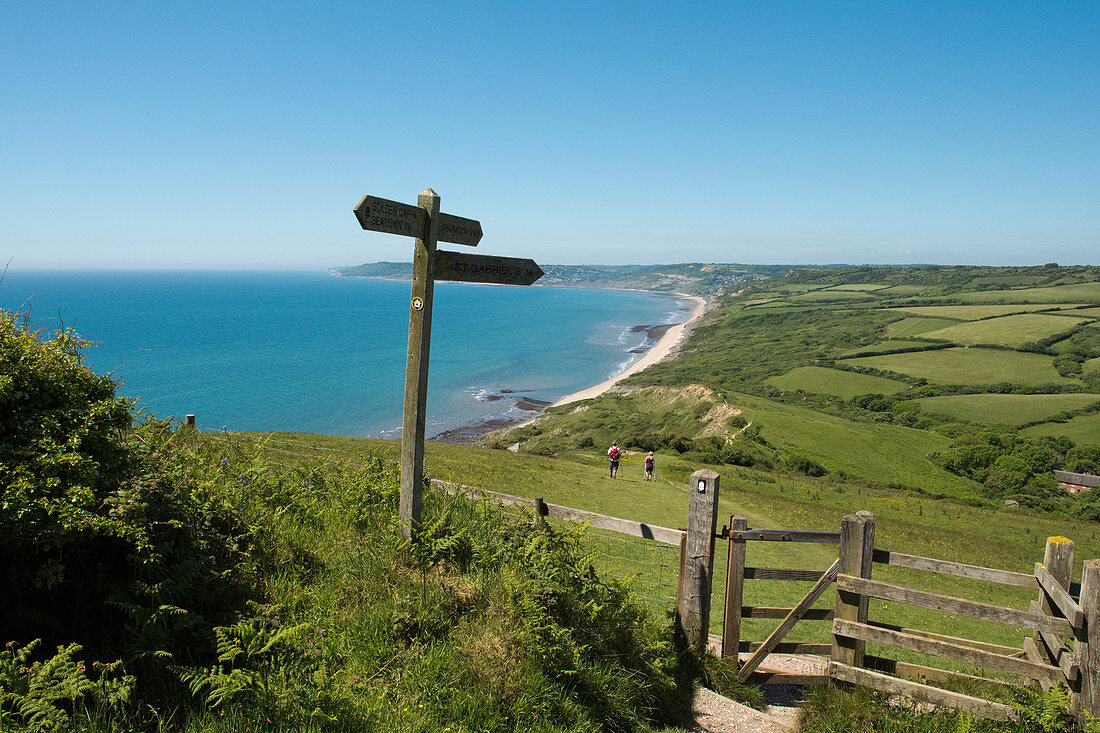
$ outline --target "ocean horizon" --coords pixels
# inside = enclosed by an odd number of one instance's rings
[[[85,350],[86,362],[98,373],[111,373],[120,383],[119,393],[133,399],[142,410],[163,417],[193,414],[204,429],[263,430],[391,438],[400,436],[408,327],[409,282],[333,276],[326,272],[205,271],[8,271],[0,285],[0,307],[27,312],[36,330],[70,329],[97,344]],[[436,284],[429,373],[427,436],[433,436],[467,426],[532,416],[540,405],[601,382],[625,370],[652,345],[649,327],[682,323],[691,311],[682,299],[665,294],[631,291],[544,287],[527,288],[442,282]]]

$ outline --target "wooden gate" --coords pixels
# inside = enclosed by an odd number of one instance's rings
[[[783,542],[837,544],[841,542],[842,532],[780,529],[748,529],[746,517],[733,516],[721,536],[728,540],[728,559],[721,656],[736,659],[741,651],[753,653],[739,672],[741,679],[760,684],[772,683],[809,684],[824,681],[820,675],[762,673],[755,671],[769,653],[829,655],[832,647],[828,644],[790,643],[782,640],[798,621],[832,621],[834,610],[812,608],[813,603],[830,587],[841,567],[840,559],[825,571],[800,568],[766,568],[745,566],[747,542]],[[749,580],[766,581],[807,581],[815,584],[794,608],[786,608],[743,605],[744,583]],[[759,642],[740,639],[742,618],[781,619],[779,626],[768,638]]]
[[[749,529],[745,517],[732,517],[730,527],[721,535],[730,541],[722,656],[736,658],[739,652],[752,652],[739,671],[740,678],[759,683],[810,684],[824,680],[820,675],[761,674],[755,670],[769,653],[828,655],[827,677],[998,720],[1014,720],[1018,713],[1010,706],[946,690],[927,683],[965,680],[1007,684],[1003,679],[966,674],[865,653],[866,643],[928,655],[1018,677],[1026,684],[1065,685],[1069,692],[1071,712],[1081,718],[1100,715],[1100,559],[1084,562],[1081,584],[1072,582],[1074,544],[1066,538],[1049,538],[1043,562],[1035,564],[1033,573],[1019,573],[875,549],[873,514],[861,512],[843,518],[840,532]],[[1017,648],[897,626],[886,619],[869,619],[871,598],[1013,626],[1028,633]],[[870,573],[875,563],[1036,590],[1037,598],[1025,611],[872,580]],[[839,544],[838,560],[826,571],[745,567],[745,546],[749,541],[822,542]],[[745,580],[816,580],[812,589],[793,609],[742,606]],[[783,643],[782,639],[799,620],[832,621],[832,644]],[[782,618],[776,630],[762,643],[740,640],[741,618]],[[812,609],[812,604],[835,580],[836,592],[834,609]]]

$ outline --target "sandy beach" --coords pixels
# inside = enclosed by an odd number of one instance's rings
[[[430,440],[453,443],[474,445],[487,433],[503,428],[529,424],[539,419],[546,407],[567,404],[596,397],[610,390],[620,381],[668,357],[682,342],[698,318],[706,312],[708,303],[704,298],[677,293],[676,297],[694,302],[695,306],[685,322],[669,326],[636,327],[636,330],[647,330],[650,334],[662,333],[656,344],[644,352],[641,358],[617,375],[596,385],[563,397],[550,405],[544,402],[527,398],[517,400],[517,407],[528,413],[528,417],[519,419],[504,417],[469,424],[432,436]],[[510,390],[503,390],[507,393],[490,397],[500,399],[513,396]],[[649,329],[666,329],[660,332]]]
[[[558,406],[596,397],[610,390],[620,381],[668,357],[684,339],[693,323],[706,312],[707,303],[705,298],[683,294],[677,294],[678,297],[695,302],[695,307],[687,320],[668,329],[656,344],[639,359],[618,375],[593,386],[566,396],[554,402],[551,406]]]

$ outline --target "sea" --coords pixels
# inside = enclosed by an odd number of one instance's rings
[[[197,424],[209,430],[309,432],[364,437],[400,437],[402,420],[410,290],[410,282],[332,276],[326,272],[122,271],[24,271],[9,269],[0,282],[0,308],[27,313],[36,330],[71,329],[94,344],[85,351],[86,363],[98,373],[110,373],[120,384],[119,393],[134,399],[140,409],[160,417],[196,415]],[[429,374],[427,435],[431,437],[459,429],[519,420],[536,413],[538,406],[601,382],[625,370],[652,345],[649,327],[684,322],[691,305],[671,295],[632,291],[545,287],[513,287],[441,282],[435,286]]]

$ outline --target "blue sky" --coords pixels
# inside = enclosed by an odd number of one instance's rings
[[[313,269],[411,257],[411,239],[361,231],[350,210],[364,193],[411,202],[429,185],[441,194],[443,211],[480,220],[486,233],[479,250],[551,263],[650,263],[694,261],[765,263],[1099,263],[1100,253],[1100,2],[540,3],[286,3],[276,2],[100,3],[0,2],[0,259],[17,267]]]

